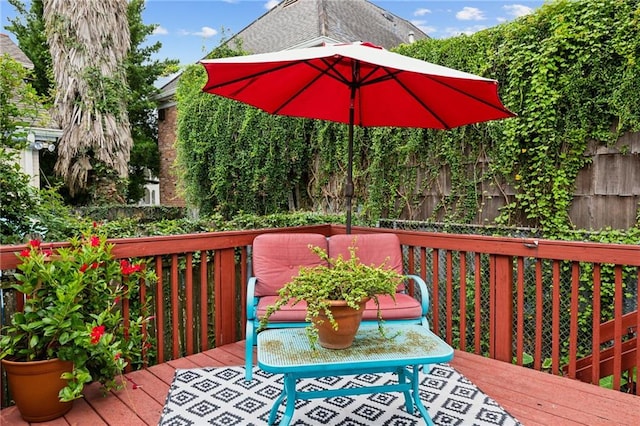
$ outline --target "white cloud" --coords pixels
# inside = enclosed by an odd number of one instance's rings
[[[422,8],[415,10],[413,14],[415,16],[424,16],[431,13],[431,10],[425,8]]]
[[[168,30],[165,28],[159,25],[153,30],[152,35],[165,35],[169,34]]]
[[[533,9],[529,7],[522,5],[518,4],[515,4],[511,5],[507,5],[503,6],[503,9],[506,10],[508,14],[513,16],[516,17],[520,17],[526,15],[527,15],[533,12]]]
[[[193,33],[195,35],[200,36],[205,38],[209,38],[215,36],[218,32],[218,31],[210,27],[205,26],[201,28],[201,31]]]
[[[412,20],[411,23],[417,27],[426,34],[430,35],[437,32],[437,28],[432,26],[427,26],[426,24],[427,22],[423,20]]]
[[[473,20],[477,21],[486,19],[483,11],[477,8],[471,7],[465,7],[456,13],[456,18],[460,20]]]
[[[264,4],[264,8],[268,10],[270,10],[278,5],[281,2],[278,0],[269,0]]]

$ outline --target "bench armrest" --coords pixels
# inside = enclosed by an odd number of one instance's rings
[[[248,281],[247,287],[246,304],[246,309],[247,319],[251,320],[255,319],[256,315],[257,303],[257,299],[255,296],[255,286],[257,282],[257,277],[250,277]]]
[[[412,279],[417,286],[420,292],[421,305],[422,311],[422,315],[425,316],[428,314],[430,300],[428,290],[425,281],[419,275],[407,274],[409,275],[404,275],[405,279]]]

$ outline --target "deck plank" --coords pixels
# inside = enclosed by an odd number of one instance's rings
[[[640,397],[601,388],[574,380],[529,369],[463,352],[456,351],[451,365],[512,414],[526,426],[564,425],[570,426],[587,425],[640,425]],[[46,425],[89,425],[93,426],[114,425],[157,425],[171,383],[177,368],[236,366],[244,364],[244,342],[238,342],[126,374],[127,388],[103,397],[97,385],[93,384],[85,388],[85,398],[74,402],[74,408],[63,418]],[[8,426],[29,426],[21,419],[16,407],[9,407],[0,411],[0,424]]]
[[[162,380],[148,370],[141,370],[132,372],[127,375],[136,385],[156,401],[159,403],[164,405],[170,384]]]
[[[161,416],[165,401],[159,402],[146,392],[143,386],[133,382],[127,382],[127,388],[113,393],[122,403],[126,405],[131,412],[135,413],[140,420],[145,424],[157,424],[158,420]],[[165,392],[168,392],[168,386],[167,388]]]
[[[584,425],[610,424],[610,412],[615,411],[616,424],[640,425],[640,397],[614,391],[578,381],[533,370],[506,363],[500,364],[496,361],[457,351],[452,362],[453,366],[475,383],[488,394],[498,399],[498,395],[503,398],[500,402],[510,412],[510,402],[527,407],[534,413],[547,412],[567,422],[576,421]],[[506,383],[512,383],[507,393],[502,393]]]
[[[66,422],[71,425],[78,425],[85,424],[93,426],[104,426],[108,425],[86,400],[87,399],[82,399],[74,400],[73,407],[65,417]]]

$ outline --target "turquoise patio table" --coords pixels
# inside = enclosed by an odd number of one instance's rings
[[[412,414],[415,406],[428,426],[433,423],[419,396],[419,371],[421,366],[448,361],[453,358],[453,349],[445,342],[422,325],[385,325],[384,329],[387,338],[381,336],[376,326],[361,326],[352,346],[348,349],[336,350],[311,347],[304,328],[278,329],[265,330],[257,335],[258,366],[265,371],[284,375],[284,387],[282,393],[276,400],[270,412],[269,425],[274,424],[280,404],[286,397],[286,408],[279,425],[289,425],[292,419],[296,400],[321,398],[372,393],[401,392],[405,395],[405,406],[408,412]],[[397,373],[398,380],[395,384],[309,391],[296,391],[297,379],[385,372]]]

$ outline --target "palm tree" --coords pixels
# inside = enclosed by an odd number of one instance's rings
[[[53,115],[64,131],[58,146],[58,159],[54,171],[63,177],[72,196],[90,187],[95,202],[124,202],[117,187],[118,178],[127,178],[132,141],[126,107],[127,91],[125,60],[131,43],[127,15],[127,0],[87,0],[79,1],[57,0],[44,0],[44,14],[52,60],[56,90]]]

